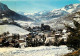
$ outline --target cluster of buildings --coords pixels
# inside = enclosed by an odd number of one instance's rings
[[[0,24],[10,24],[14,23],[14,20],[7,18],[4,17],[3,19],[0,19]]]
[[[0,35],[0,46],[3,47],[18,47],[16,48],[21,47],[31,47],[42,46],[47,45],[45,46],[53,45],[57,46],[56,45],[66,44],[67,38],[69,34],[67,31],[68,30],[62,29],[64,30],[60,29],[56,30],[51,30],[50,26],[48,25],[41,24],[41,27],[36,27],[38,26],[31,28],[29,27],[27,30],[31,32],[28,34],[23,35],[25,34],[21,35],[17,34],[11,34],[8,32],[4,32],[4,33]]]

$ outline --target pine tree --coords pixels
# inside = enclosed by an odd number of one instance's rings
[[[70,26],[66,26],[69,31],[70,29],[70,33],[71,33],[68,37],[67,42],[67,46],[71,48],[77,49],[80,48],[80,25],[77,21],[73,20],[74,24],[76,28],[71,28]]]

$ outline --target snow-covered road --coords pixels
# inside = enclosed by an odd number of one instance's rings
[[[38,47],[34,47],[20,48],[9,48],[11,47],[7,48],[0,48],[1,52],[0,50],[0,56],[59,56],[70,52],[72,51],[68,50],[69,49],[65,46],[56,47],[54,46],[42,46]]]

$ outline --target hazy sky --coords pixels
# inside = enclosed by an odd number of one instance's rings
[[[1,2],[5,4],[11,9],[18,12],[19,11],[20,11],[28,13],[32,13],[41,11],[48,10],[58,9],[64,7],[66,5],[78,3],[80,3],[80,0],[0,0],[0,2]]]

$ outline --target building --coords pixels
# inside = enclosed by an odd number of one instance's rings
[[[43,31],[47,30],[48,32],[50,30],[50,26],[48,25],[41,24],[41,30]]]

